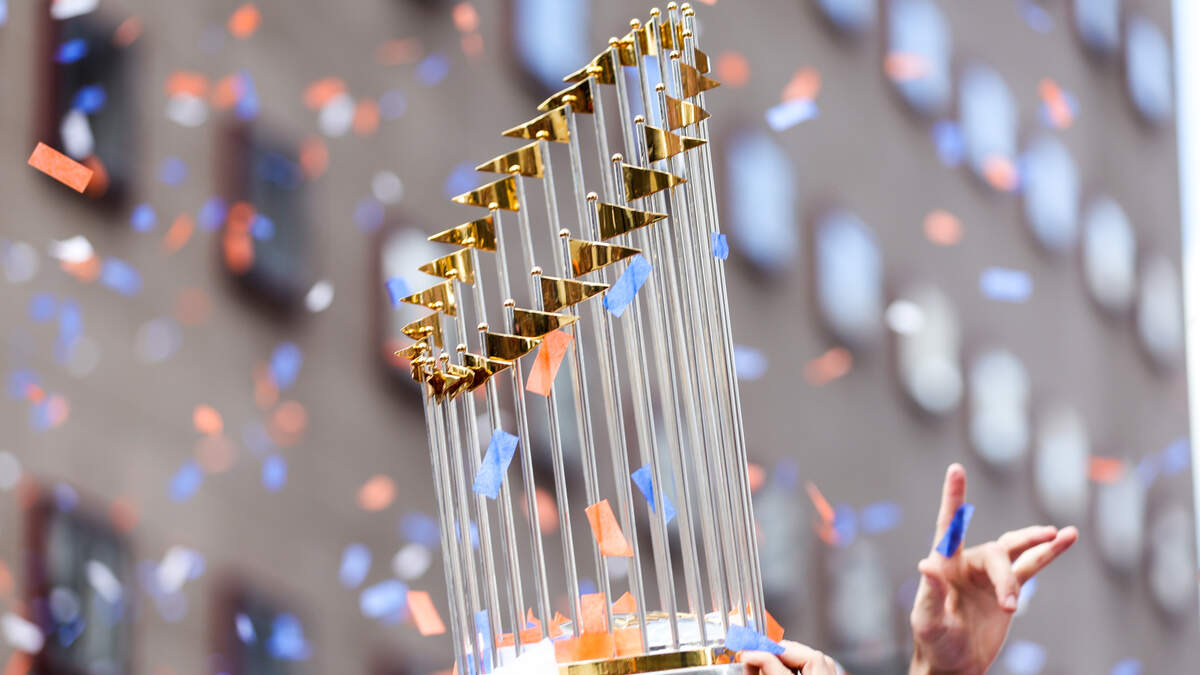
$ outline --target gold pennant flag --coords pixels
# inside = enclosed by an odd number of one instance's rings
[[[568,242],[573,274],[577,277],[642,253],[639,249],[571,238]]]
[[[447,363],[445,367],[447,374],[458,379],[447,390],[446,395],[450,398],[454,398],[475,388],[475,372],[471,369],[465,366],[451,363]]]
[[[546,311],[552,312],[572,306],[589,298],[600,294],[609,288],[609,284],[582,282],[568,279],[546,276],[540,276],[543,306]]]
[[[704,52],[697,48],[693,48],[694,59],[696,68],[701,73],[706,74],[710,72],[710,64],[708,55]]]
[[[511,362],[486,357],[468,352],[463,352],[463,359],[464,367],[470,369],[473,374],[473,382],[470,389],[474,390],[486,383],[489,378],[497,373],[501,372],[511,366]]]
[[[627,201],[632,201],[678,185],[684,183],[686,179],[667,172],[639,167],[624,163],[622,163],[622,173],[625,186],[625,197]]]
[[[591,80],[586,78],[556,93],[538,105],[538,110],[547,110],[569,104],[574,112],[590,114],[594,112],[591,85]]]
[[[471,258],[466,250],[460,250],[420,266],[417,270],[431,275],[449,279],[457,278],[461,282],[474,285],[475,281],[475,272]]]
[[[402,349],[394,351],[394,356],[410,361],[414,360],[417,356],[429,350],[428,343],[424,339]],[[436,312],[433,316],[437,316]]]
[[[541,141],[535,140],[534,142],[488,161],[476,167],[476,171],[508,174],[515,166],[523,176],[541,178],[544,174],[544,170],[541,146]]]
[[[675,23],[668,20],[659,24],[659,42],[664,48],[674,50],[683,50],[683,35],[684,29],[681,23]]]
[[[581,82],[594,75],[596,81],[602,84],[615,85],[616,81],[616,70],[613,64],[612,52],[607,49],[597,56],[586,66],[563,78],[563,82]],[[623,62],[626,57],[621,57]]]
[[[428,241],[446,243],[471,248],[496,252],[496,235],[492,215],[490,214],[482,218],[462,224],[433,235],[428,238]]]
[[[704,139],[682,136],[669,131],[648,125],[645,126],[647,148],[650,162],[654,162],[669,158],[680,153],[702,145],[706,143]]]
[[[465,205],[489,208],[491,204],[496,204],[497,208],[512,211],[519,211],[519,206],[514,176],[504,178],[482,186],[466,193],[453,197],[452,201]]]
[[[443,336],[440,321],[440,313],[434,313],[410,323],[401,328],[401,332],[409,338],[422,341],[431,338],[435,346],[440,348],[444,347]],[[398,356],[401,352],[396,352]]]
[[[597,208],[601,240],[607,240],[635,230],[666,218],[667,214],[643,211],[617,205],[599,202]]]
[[[531,338],[539,338],[553,331],[570,325],[578,321],[578,317],[567,314],[562,314],[517,308],[513,308],[513,319],[514,333],[519,336]]]
[[[709,113],[693,103],[688,102],[666,95],[667,130],[674,130],[697,123],[710,117]]]
[[[690,98],[700,93],[720,86],[720,82],[705,76],[693,66],[681,62],[679,65],[680,70],[683,98]]]
[[[650,24],[646,24],[634,29],[623,38],[623,41],[631,41],[636,40],[638,48],[642,55],[647,56],[657,56],[659,52],[657,39],[653,40],[649,39],[651,33],[647,33]]]
[[[434,370],[425,380],[430,396],[442,401],[448,397],[453,398],[464,388],[469,372],[465,375],[438,370]]]
[[[500,333],[495,333],[488,331],[485,335],[485,343],[489,358],[512,362],[537,348],[541,341],[540,339]]]
[[[447,281],[401,299],[401,302],[424,306],[430,309],[444,312],[451,316],[457,316],[457,306],[453,286],[453,281]]]
[[[523,124],[504,131],[502,136],[530,139],[538,139],[538,132],[543,131],[547,132],[546,140],[557,142],[569,142],[569,133],[567,121],[567,111],[569,106],[564,105],[553,109]]]

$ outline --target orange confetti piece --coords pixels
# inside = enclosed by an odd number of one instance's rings
[[[932,243],[942,246],[951,246],[960,242],[962,237],[962,225],[960,220],[950,212],[940,209],[935,209],[928,214],[924,220],[923,227],[926,238]]]
[[[355,110],[352,125],[354,132],[360,136],[368,136],[377,130],[380,122],[380,114],[378,104],[372,99],[361,99],[357,104]]]
[[[462,32],[472,32],[478,29],[479,23],[479,16],[477,11],[474,6],[469,2],[460,2],[452,9],[452,19],[457,29]]]
[[[618,614],[631,614],[637,611],[637,604],[635,598],[627,590],[612,607],[612,612]]]
[[[211,97],[211,103],[217,110],[227,110],[233,107],[241,98],[244,92],[244,84],[242,78],[237,74],[231,74],[222,78],[214,85]]]
[[[4,561],[0,559],[0,597],[7,597],[14,591],[14,581],[10,569]]]
[[[748,482],[751,492],[756,492],[764,485],[766,477],[765,472],[762,466],[756,463],[751,462],[747,464]]]
[[[645,653],[640,631],[637,627],[618,629],[613,632],[616,655],[620,657],[638,656]]]
[[[394,39],[380,44],[376,51],[376,60],[382,65],[402,65],[415,63],[421,56],[423,51],[420,42],[414,38]]]
[[[543,633],[541,627],[534,627],[521,630],[519,634],[523,644],[531,644],[541,641],[543,637]]]
[[[194,222],[191,216],[185,213],[181,213],[174,221],[164,236],[163,243],[163,249],[168,254],[172,254],[178,252],[189,240],[194,231]]]
[[[344,81],[336,77],[327,77],[311,83],[305,90],[303,97],[306,106],[312,109],[320,109],[333,98],[345,92],[346,88]]]
[[[113,43],[119,47],[127,47],[139,38],[143,28],[143,24],[139,16],[131,16],[123,21],[116,29],[113,36]]]
[[[299,156],[299,163],[306,177],[310,180],[320,177],[327,170],[329,159],[328,149],[323,139],[315,135],[305,140],[300,149]]]
[[[584,509],[602,555],[616,557],[632,557],[633,553],[632,549],[616,520],[609,501],[605,499]]]
[[[247,3],[234,11],[229,20],[228,25],[228,29],[233,36],[240,39],[244,39],[249,37],[258,29],[261,19],[261,13],[255,5],[251,3]]]
[[[296,401],[284,401],[271,414],[268,427],[269,434],[274,442],[281,447],[290,447],[300,440],[307,428],[308,419],[307,412],[303,405]]]
[[[815,484],[810,481],[806,481],[805,487],[809,497],[817,511],[822,522],[828,524],[833,522],[834,518],[834,509],[820,491]]]
[[[805,380],[816,386],[824,385],[843,376],[850,371],[853,361],[853,357],[849,351],[841,347],[835,347],[806,363],[804,369]]]
[[[360,489],[358,493],[358,504],[364,510],[376,512],[387,508],[394,501],[396,494],[396,487],[394,481],[389,477],[381,474],[377,474],[368,480]]]
[[[223,473],[232,467],[235,457],[235,448],[229,440],[221,436],[207,436],[198,442],[195,450],[198,464],[208,473]]]
[[[1089,478],[1093,481],[1108,484],[1115,483],[1121,479],[1126,469],[1124,460],[1118,458],[1091,456],[1089,464]]]
[[[419,633],[423,636],[441,635],[446,632],[445,626],[436,609],[428,592],[410,590],[407,595],[408,606]]]
[[[743,54],[737,51],[725,51],[718,56],[715,63],[715,69],[718,79],[729,86],[736,87],[744,86],[748,81],[750,74],[750,67],[749,63]]]
[[[463,36],[460,41],[462,50],[465,55],[472,58],[479,56],[483,51],[484,45],[482,35],[478,33],[470,33]]]
[[[822,81],[819,71],[815,68],[810,66],[798,69],[783,91],[782,101],[799,100],[815,100],[822,86]]]
[[[39,142],[28,160],[28,164],[80,193],[84,192],[92,178],[94,171],[45,144]]]
[[[3,675],[26,675],[30,670],[34,658],[29,654],[23,651],[15,650],[10,657],[3,671]]]
[[[93,176],[84,193],[88,198],[97,199],[103,197],[107,192],[110,184],[109,175],[106,168],[99,158],[94,155],[90,155],[82,161],[83,165],[93,171]]]
[[[96,280],[99,276],[101,269],[100,259],[94,255],[86,260],[76,262],[70,261],[62,261],[60,264],[61,269],[83,283],[90,283]]]
[[[603,633],[608,631],[608,627],[605,610],[606,599],[603,593],[593,593],[591,594],[582,594],[579,599],[581,628],[583,633]]]
[[[109,520],[118,531],[124,533],[132,532],[140,519],[140,515],[136,506],[131,498],[122,496],[114,499],[111,503],[108,510]]]
[[[579,638],[571,637],[554,641],[555,655],[557,663],[561,664],[570,663],[582,660],[579,656]],[[497,643],[501,646],[508,646],[512,644],[510,641],[509,644]]]
[[[905,82],[919,79],[925,77],[929,72],[929,64],[921,55],[899,52],[892,52],[885,57],[884,70],[886,75],[895,82]]]
[[[1049,78],[1043,78],[1039,83],[1039,93],[1046,107],[1051,123],[1058,129],[1068,128],[1074,122],[1074,116],[1066,96],[1060,86],[1053,80]]]
[[[195,428],[199,433],[212,436],[221,434],[223,430],[223,421],[219,412],[209,405],[201,404],[195,407],[193,414],[193,424]]]
[[[555,377],[560,367],[567,350],[573,341],[573,336],[568,332],[561,330],[555,330],[545,336],[529,374],[526,386],[526,390],[533,393],[548,397]]]
[[[1016,189],[1018,178],[1016,166],[1011,159],[1001,156],[991,156],[984,160],[981,173],[984,180],[996,190],[1004,192],[1010,192]]]
[[[556,611],[550,625],[550,637],[553,638],[559,637],[565,633],[562,627],[564,625],[570,620],[559,612]]]
[[[579,660],[608,659],[615,655],[615,643],[613,633],[583,633],[578,638],[579,644],[577,653]]]
[[[254,247],[251,235],[247,232],[238,232],[231,229],[226,231],[222,241],[223,258],[227,268],[235,274],[243,274],[249,270],[253,264],[254,258]]]
[[[165,84],[167,96],[174,96],[185,95],[197,98],[205,98],[208,94],[209,84],[207,76],[201,73],[190,71],[174,71],[168,77]]]
[[[778,643],[784,636],[785,630],[774,618],[768,611],[764,610],[767,637],[773,641]]]

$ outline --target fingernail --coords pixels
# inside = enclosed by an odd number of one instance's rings
[[[1009,594],[1005,599],[1003,604],[1006,609],[1013,610],[1017,608],[1018,603],[1018,599],[1016,594]]]

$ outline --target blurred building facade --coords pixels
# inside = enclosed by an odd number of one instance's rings
[[[445,198],[483,181],[472,164],[506,148],[497,131],[527,119],[550,86],[649,8],[637,4],[575,1],[285,3],[106,1],[82,16],[54,19],[87,1],[10,3],[0,37],[7,95],[0,104],[7,203],[0,230],[5,388],[0,446],[0,590],[3,612],[37,622],[45,634],[31,673],[428,673],[449,666],[448,637],[421,637],[399,607],[404,585],[445,605],[422,416],[415,395],[388,358],[398,320],[382,285],[428,258],[420,238],[468,218]],[[1177,672],[1200,657],[1179,279],[1180,225],[1168,1],[958,3],[910,0],[778,0],[750,5],[697,3],[704,44],[724,85],[710,96],[723,218],[734,251],[728,264],[750,456],[765,472],[757,497],[769,607],[793,637],[834,652],[855,672],[899,672],[908,650],[906,619],[918,559],[926,553],[944,466],[963,461],[977,512],[968,541],[1034,522],[1079,523],[1083,541],[1029,590],[1002,666],[1019,673],[1045,656],[1044,672],[1103,672],[1137,659],[1147,672]],[[99,158],[109,184],[107,193],[76,196],[15,160],[39,141]],[[808,482],[835,505],[834,535],[818,536]],[[28,630],[6,618],[7,645],[32,647]]]

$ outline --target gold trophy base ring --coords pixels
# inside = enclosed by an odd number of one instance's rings
[[[742,675],[745,671],[741,664],[718,663],[711,648],[682,651],[655,653],[630,657],[573,663],[560,665],[559,670],[560,675],[636,675],[648,673],[654,673],[658,675]]]

